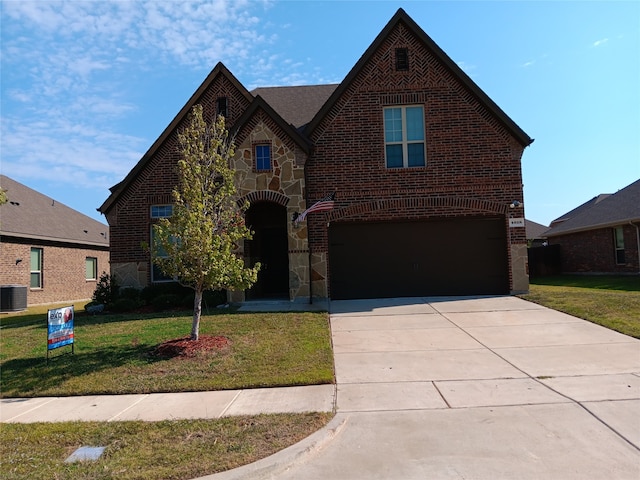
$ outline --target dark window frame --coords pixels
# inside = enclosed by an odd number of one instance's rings
[[[625,253],[624,234],[624,230],[623,226],[613,227],[613,237],[614,245],[615,259],[616,265],[622,265],[626,264]]]
[[[254,170],[257,172],[269,172],[273,170],[273,149],[271,143],[267,142],[263,142],[259,143],[255,143],[253,146]],[[268,166],[265,166],[264,162],[266,157],[263,153],[259,155],[258,150],[264,148],[268,148]]]

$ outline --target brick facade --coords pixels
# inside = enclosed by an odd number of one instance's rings
[[[510,202],[522,199],[521,157],[524,149],[451,72],[444,67],[439,59],[421,43],[413,32],[401,23],[378,49],[345,90],[344,94],[311,134],[315,151],[307,166],[309,198],[319,198],[331,191],[337,191],[338,208],[325,217],[309,219],[312,252],[327,253],[327,221],[389,221],[405,219],[420,220],[445,217],[486,216],[503,216],[507,227]],[[421,104],[424,108],[426,137],[426,167],[389,169],[385,167],[383,128],[383,107]],[[525,228],[510,228],[510,248],[504,253],[511,257],[511,290],[527,290],[526,266],[516,265],[526,253]],[[395,71],[394,55],[395,48],[408,48],[410,66],[407,71]],[[521,208],[517,215],[525,217]]]
[[[171,191],[177,181],[175,167],[178,157],[176,133],[183,126],[192,105],[202,103],[205,115],[212,119],[220,96],[228,99],[227,125],[235,134],[236,153],[233,161],[238,187],[238,201],[269,201],[285,207],[289,270],[289,299],[301,300],[308,295],[329,298],[328,222],[416,220],[479,217],[504,219],[505,255],[508,260],[509,292],[527,291],[528,283],[525,227],[509,228],[509,216],[525,217],[521,207],[516,213],[508,208],[513,200],[523,201],[521,159],[525,147],[532,141],[486,97],[401,9],[307,126],[296,130],[288,124],[260,97],[251,96],[220,63],[147,153],[101,208],[110,226],[112,271],[122,285],[143,286],[150,282],[150,256],[140,245],[150,242],[150,205],[171,203]],[[423,105],[426,146],[426,167],[389,169],[385,165],[383,110],[385,106]],[[338,194],[335,210],[310,216],[299,226],[287,220],[333,190]],[[273,152],[273,170],[266,172],[256,171],[252,152],[255,144],[270,144]],[[408,50],[409,69],[396,71],[394,57],[397,48]],[[231,300],[243,301],[244,292],[235,292]]]
[[[86,279],[85,261],[87,257],[97,258],[97,279],[104,272],[110,272],[108,247],[98,248],[61,243],[46,242],[23,239],[15,239],[3,237],[0,243],[0,285],[20,285],[30,287],[30,256],[32,247],[42,248],[43,252],[42,263],[42,288],[32,289],[27,287],[27,306],[51,303],[80,301],[85,302],[90,300],[95,290],[97,281]]]
[[[559,245],[561,249],[561,269],[563,273],[585,273],[636,274],[640,272],[637,231],[633,225],[623,225],[625,251],[624,256],[625,263],[617,264],[614,240],[614,233],[612,228],[604,228],[569,234],[550,238],[549,245]]]

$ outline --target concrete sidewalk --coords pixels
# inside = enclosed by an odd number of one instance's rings
[[[331,302],[331,320],[338,389],[336,416],[328,426],[302,442],[257,463],[205,478],[209,480],[250,479],[451,479],[640,479],[640,341],[564,314],[512,297],[469,297],[349,301]]]
[[[70,397],[46,397],[22,399],[0,399],[0,421],[19,423],[81,421],[127,421],[132,420],[155,421],[171,419],[213,419],[228,416],[267,413],[290,413],[312,411],[330,412],[334,410],[335,385],[312,386],[202,392],[169,393]]]

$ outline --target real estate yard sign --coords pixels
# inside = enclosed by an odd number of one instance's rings
[[[71,345],[73,354],[74,340],[74,306],[48,310],[47,316],[48,334],[47,357],[48,359],[49,351],[67,345]]]

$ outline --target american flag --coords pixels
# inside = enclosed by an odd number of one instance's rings
[[[321,211],[326,211],[330,210],[334,208],[335,200],[335,194],[337,193],[333,192],[315,203],[310,207],[296,217],[295,222],[296,224],[304,220],[309,213]]]

